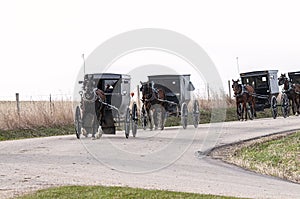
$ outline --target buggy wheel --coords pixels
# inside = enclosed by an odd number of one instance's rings
[[[127,108],[126,113],[124,124],[125,128],[125,135],[127,139],[129,137],[130,127],[130,110],[131,109]]]
[[[75,116],[75,131],[77,139],[80,139],[80,137],[82,126],[81,114],[79,106],[76,107]]]
[[[148,120],[147,115],[147,113],[143,104],[141,112],[141,118],[140,116],[141,119],[142,127],[145,131],[146,129]]]
[[[188,108],[186,103],[183,103],[181,109],[181,123],[184,129],[188,128],[187,127],[188,115]]]
[[[199,104],[197,100],[194,101],[193,110],[193,123],[195,128],[197,128],[200,121],[200,109]]]
[[[287,96],[286,93],[283,93],[281,99],[281,108],[283,117],[285,118],[289,116],[289,110],[290,112],[289,107],[289,101]]]
[[[137,132],[138,122],[138,118],[137,107],[136,103],[134,103],[132,109],[132,117],[131,115],[132,119],[131,117],[132,125],[132,131],[133,137],[135,137]]]
[[[275,96],[272,96],[271,101],[271,108],[273,120],[274,118],[275,120],[278,114],[277,100]]]

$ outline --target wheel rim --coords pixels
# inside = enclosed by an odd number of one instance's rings
[[[199,117],[200,113],[200,109],[198,101],[195,101],[194,104],[193,114],[194,120],[194,127],[197,128],[200,121],[200,115]]]
[[[184,103],[182,106],[181,116],[181,120],[183,128],[186,129],[187,125],[187,121],[188,113],[187,105]]]
[[[80,108],[78,107],[76,107],[75,118],[75,130],[76,136],[79,140],[80,139],[81,129],[81,119]]]
[[[127,108],[125,120],[125,135],[127,139],[129,137],[130,125],[130,112],[129,108]]]

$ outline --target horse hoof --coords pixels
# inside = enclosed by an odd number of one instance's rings
[[[95,137],[96,139],[100,139],[102,137],[103,133],[101,129],[99,130],[98,128],[98,132],[97,132]]]
[[[87,131],[83,128],[81,130],[81,134],[85,136],[86,137],[88,137],[88,135]]]

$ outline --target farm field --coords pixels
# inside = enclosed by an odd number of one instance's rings
[[[52,102],[42,101],[21,101],[19,105],[19,112],[17,108],[17,103],[13,101],[0,101],[0,129],[3,130],[28,129],[39,127],[43,127],[64,126],[72,124],[73,122],[72,102],[68,101],[56,101]]]

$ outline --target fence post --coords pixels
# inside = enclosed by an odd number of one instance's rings
[[[20,117],[20,106],[19,97],[19,93],[16,93],[16,97],[17,111],[17,112]]]
[[[228,80],[228,85],[229,93],[229,97],[231,100],[231,85],[230,87],[231,83],[230,85],[230,80]]]
[[[21,121],[20,116],[20,106],[19,93],[16,93],[16,101],[17,107],[18,121],[18,129],[20,126]]]
[[[49,96],[49,100],[50,112],[51,116],[53,113],[52,100],[51,94]]]
[[[208,100],[210,100],[210,93],[209,88],[209,84],[207,82],[207,92]]]

